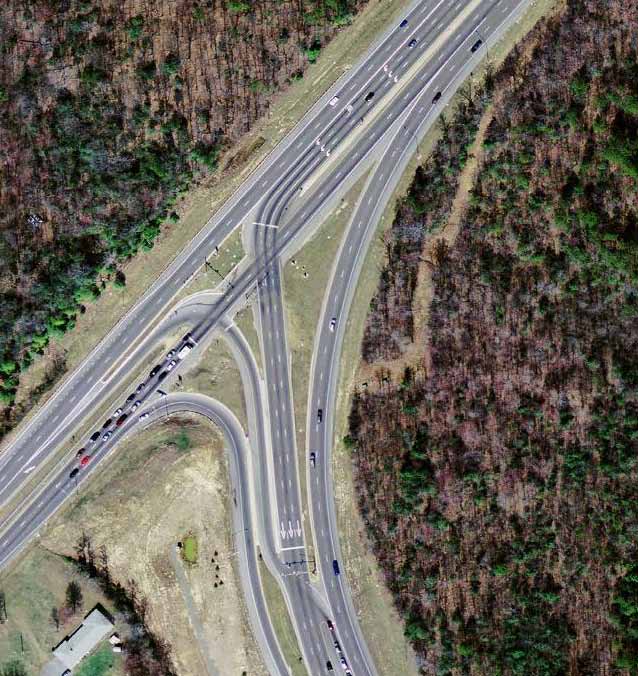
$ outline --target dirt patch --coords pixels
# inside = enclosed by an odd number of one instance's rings
[[[43,538],[44,544],[53,551],[69,554],[79,535],[79,523],[97,545],[106,545],[114,577],[124,580],[134,579],[149,602],[149,626],[172,645],[175,662],[180,675],[200,676],[207,673],[201,647],[196,639],[170,557],[170,552],[185,533],[191,533],[198,541],[198,562],[186,565],[186,574],[198,617],[202,624],[213,662],[221,674],[266,674],[249,627],[236,572],[234,547],[229,525],[228,474],[220,436],[212,427],[191,416],[178,416],[155,424],[124,444],[85,490],[82,496],[62,514]]]

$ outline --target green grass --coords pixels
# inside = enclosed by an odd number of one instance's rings
[[[191,440],[188,434],[185,430],[181,430],[167,440],[168,444],[174,444],[180,452],[184,452],[188,451],[191,447]]]
[[[115,664],[116,657],[112,651],[110,645],[105,645],[92,655],[81,662],[79,668],[74,672],[76,676],[104,676],[113,672],[113,668]]]
[[[185,561],[193,564],[197,563],[198,557],[198,543],[197,539],[194,535],[190,534],[184,538],[183,543],[182,551],[182,555]]]

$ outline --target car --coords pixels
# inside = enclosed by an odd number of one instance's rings
[[[115,417],[122,415],[123,409],[121,408],[117,408],[113,415]]]
[[[482,39],[480,39],[476,41],[471,48],[471,52],[474,53],[481,47],[482,43]]]
[[[175,361],[177,360],[173,360],[168,364],[167,369],[167,371],[171,371],[175,366],[177,362]]]
[[[104,429],[108,428],[111,424],[112,422],[112,418],[108,418],[104,423],[103,425],[103,429]]]
[[[136,393],[132,393],[127,397],[126,401],[127,403],[134,400],[136,395]]]
[[[326,619],[327,625],[330,631],[334,631],[334,626],[333,622],[329,619]]]
[[[406,28],[408,25],[408,20],[406,17],[400,24],[400,28]]]
[[[365,97],[365,99],[364,99],[366,103],[370,102],[373,98],[375,93],[374,91],[370,91]]]
[[[341,653],[341,647],[338,641],[335,639],[333,643],[334,646],[336,651],[338,654]]]
[[[433,98],[432,102],[433,104],[437,103],[440,99],[442,95],[442,92],[438,91]]]
[[[352,672],[348,669],[350,668],[346,668],[345,672],[345,676],[352,676]]]
[[[77,467],[70,471],[69,478],[71,478],[72,479],[76,477],[79,472],[79,467],[78,469]]]
[[[150,371],[149,375],[149,378],[151,378],[158,374],[159,373],[161,369],[161,365],[157,365]]]
[[[323,416],[323,410],[320,408],[319,407],[317,414],[317,422],[320,423],[322,422]]]
[[[310,464],[313,469],[316,465],[316,454],[315,452],[311,452],[310,455]]]
[[[340,573],[339,565],[337,560],[333,560],[333,570],[335,575],[339,575]]]
[[[333,671],[333,667],[331,662],[328,660],[326,663],[326,667],[329,672]]]
[[[136,389],[136,393],[140,393],[146,387],[146,383],[145,382],[141,382]]]
[[[347,662],[343,656],[340,657],[340,662],[343,669],[346,670],[348,669],[348,665]]]
[[[158,383],[162,382],[166,377],[168,374],[168,372],[167,371],[163,371],[163,372],[159,374],[158,379]]]
[[[138,401],[135,401],[131,408],[131,412],[135,411],[140,406],[142,402],[140,400],[136,400]]]
[[[350,115],[353,110],[353,106],[352,104],[348,104],[345,109],[346,114],[349,115]]]
[[[85,448],[83,447],[79,449],[76,454],[76,457],[80,457],[84,454],[85,450]]]
[[[176,353],[176,349],[171,349],[167,354],[166,358],[169,359],[171,359]]]
[[[414,48],[416,46],[417,42],[416,38],[414,38],[408,43],[408,47],[410,48]]]
[[[182,341],[183,343],[187,343],[191,342],[196,345],[198,343],[193,338],[191,333],[189,332],[183,336]]]
[[[336,321],[337,321],[335,317],[333,317],[330,322],[330,331],[333,333],[336,325]]]
[[[151,412],[145,412],[139,416],[139,420],[142,421],[149,417],[150,413]]]
[[[81,458],[80,463],[80,467],[84,467],[90,462],[91,458],[91,456],[89,455],[85,455]]]
[[[94,443],[100,436],[100,431],[97,431],[93,433],[90,438],[90,443]]]
[[[109,429],[102,437],[102,441],[106,441],[112,436],[113,432],[110,430]]]
[[[120,426],[124,423],[128,416],[128,414],[124,414],[120,416],[116,422],[116,426]]]
[[[321,139],[318,137],[315,141],[315,145],[321,145]]]
[[[329,101],[329,105],[333,107],[336,105],[339,100],[339,96],[335,96]]]

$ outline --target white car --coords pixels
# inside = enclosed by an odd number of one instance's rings
[[[142,402],[140,400],[136,400],[138,401],[135,401],[131,408],[131,410],[132,412],[136,410],[140,406]]]
[[[347,115],[350,115],[354,108],[352,104],[348,104],[345,109]]]
[[[331,332],[335,332],[334,331],[336,324],[336,319],[337,318],[333,317],[330,322],[330,323],[329,327]]]
[[[150,413],[149,412],[145,412],[139,416],[139,420],[142,421],[149,417]]]
[[[123,410],[122,408],[118,408],[114,413],[114,417],[118,416],[122,414]]]
[[[330,100],[329,105],[333,107],[338,103],[339,97],[337,96],[335,96]]]
[[[173,360],[168,364],[167,369],[167,371],[171,371],[175,366],[177,362],[174,360]]]

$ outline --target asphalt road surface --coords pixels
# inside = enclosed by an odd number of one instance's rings
[[[0,457],[0,504],[6,504],[18,490],[30,487],[30,494],[0,525],[0,566],[5,565],[34,535],[108,452],[140,424],[139,414],[149,411],[148,423],[163,408],[167,413],[185,404],[166,393],[182,366],[177,354],[166,355],[140,391],[133,393],[94,442],[83,444],[91,460],[80,470],[75,447],[51,468],[46,462],[91,411],[123,385],[132,369],[145,361],[156,319],[165,315],[173,297],[231,231],[241,224],[251,230],[252,251],[214,304],[184,313],[193,325],[192,337],[201,344],[183,359],[193,361],[211,334],[225,326],[234,346],[251,406],[252,473],[235,467],[233,481],[244,521],[242,581],[256,634],[271,673],[289,673],[266,614],[255,564],[256,540],[285,597],[309,673],[326,673],[328,659],[337,670],[343,658],[354,675],[377,673],[353,612],[345,571],[335,576],[332,562],[340,559],[330,468],[337,370],[345,322],[365,253],[379,218],[418,139],[434,121],[439,111],[500,31],[528,4],[527,0],[423,0],[412,4],[406,27],[392,26],[363,59],[333,86],[184,251],[61,388],[4,448]],[[370,165],[375,167],[344,237],[326,297],[314,350],[306,452],[316,452],[316,467],[298,467],[280,267],[283,259],[306,241],[335,202]],[[256,292],[265,383],[261,382],[245,341],[228,322]],[[308,478],[313,534],[304,533],[299,484],[302,475]],[[313,535],[321,581],[319,587],[310,581],[305,542]],[[226,417],[213,414],[207,411],[235,442]],[[30,475],[46,468],[47,476],[28,487]],[[129,416],[120,428],[114,425],[119,415]],[[174,347],[176,352],[192,341],[184,340]],[[483,45],[473,53],[470,48],[481,39]]]

